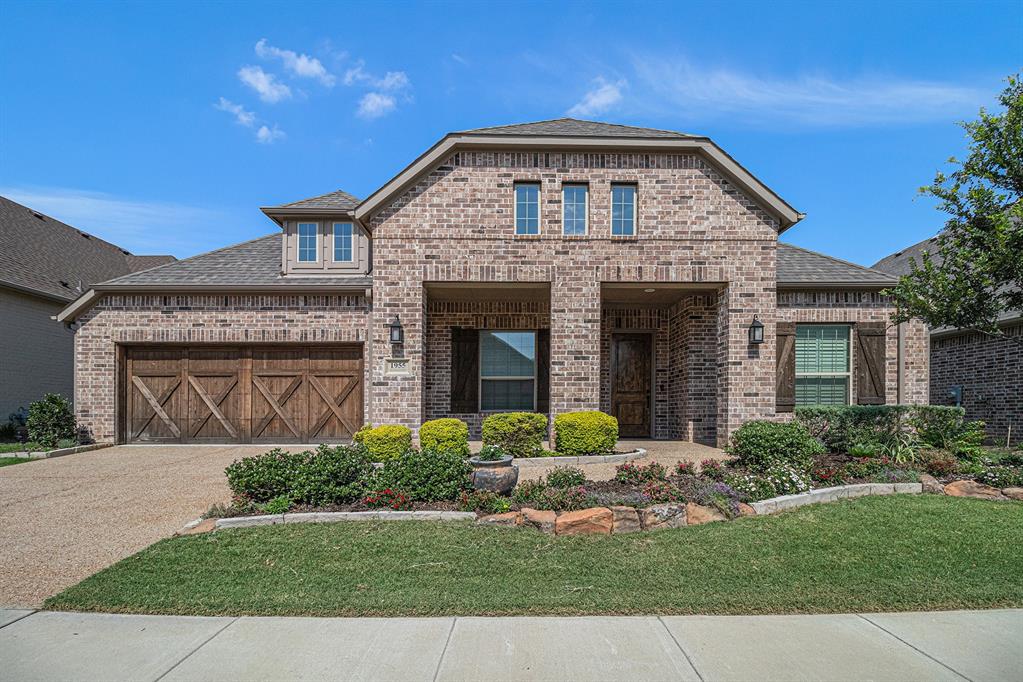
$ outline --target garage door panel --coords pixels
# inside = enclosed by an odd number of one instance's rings
[[[310,388],[310,437],[316,440],[344,440],[351,439],[361,426],[361,400],[352,400],[353,395],[361,396],[361,371],[341,373],[310,372],[309,378]]]
[[[252,400],[253,442],[300,442],[306,429],[306,377],[302,371],[272,371],[254,369],[252,375],[253,389]]]
[[[219,373],[197,372],[192,369],[191,362],[188,377],[188,439],[193,440],[204,440],[214,442],[227,440],[236,441],[241,439],[245,430],[241,418],[242,412],[241,395],[238,373]]]
[[[181,437],[180,411],[181,377],[179,373],[164,372],[158,373],[153,370],[135,373],[132,377],[128,392],[129,408],[129,421],[132,439],[151,441],[177,440]]]

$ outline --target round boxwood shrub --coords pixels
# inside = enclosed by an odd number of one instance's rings
[[[57,447],[60,440],[74,440],[76,433],[76,420],[70,402],[60,394],[48,393],[41,399],[30,404],[27,425],[29,440],[49,448]]]
[[[412,448],[412,433],[408,427],[401,425],[383,425],[375,427],[367,424],[354,435],[354,440],[365,447],[372,461],[377,462],[386,462],[397,458]]]
[[[764,470],[777,465],[789,465],[806,471],[812,464],[814,456],[825,453],[825,447],[810,434],[806,427],[797,422],[782,423],[756,420],[745,423],[733,433],[727,451],[738,459],[738,463],[751,469]]]
[[[514,457],[534,457],[543,454],[543,443],[547,429],[548,421],[546,415],[530,412],[494,413],[484,419],[482,429],[483,445],[498,445],[505,453]]]
[[[613,454],[618,438],[618,423],[616,418],[599,411],[582,411],[560,414],[554,418],[555,444],[555,451],[560,455],[575,456]]]
[[[470,454],[468,442],[469,433],[467,424],[461,420],[454,418],[443,418],[425,422],[420,428],[419,433],[420,442],[423,449],[456,453],[466,457]]]

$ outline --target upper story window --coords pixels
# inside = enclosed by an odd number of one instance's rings
[[[635,185],[611,185],[611,202],[612,206],[611,223],[611,235],[616,236],[630,236],[635,235],[635,212],[636,190]]]
[[[333,262],[351,262],[353,259],[353,223],[333,223]]]
[[[317,247],[318,237],[318,223],[298,223],[298,262],[316,262],[318,259],[318,251]]]
[[[797,325],[795,347],[795,406],[840,405],[848,404],[850,400],[850,327],[846,325]]]
[[[588,187],[584,185],[564,185],[563,190],[563,235],[585,235],[587,231],[588,205]]]
[[[482,411],[534,410],[536,405],[536,360],[537,336],[535,331],[481,331],[479,335],[480,343],[480,407]]]
[[[540,185],[536,183],[516,183],[514,187],[515,195],[515,233],[521,235],[539,235],[539,205]]]

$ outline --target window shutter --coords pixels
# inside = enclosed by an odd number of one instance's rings
[[[549,374],[550,364],[550,329],[539,329],[537,333],[537,384],[536,388],[537,394],[537,412],[545,414],[550,413],[550,378]]]
[[[777,350],[776,395],[776,412],[793,412],[795,403],[796,324],[780,322],[776,324]]]
[[[450,410],[454,414],[476,413],[479,409],[478,397],[479,361],[479,335],[477,329],[451,328],[451,379]]]
[[[864,323],[855,325],[856,349],[856,403],[863,405],[885,405],[886,323]]]

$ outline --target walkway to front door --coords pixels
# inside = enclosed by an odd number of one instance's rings
[[[612,415],[618,419],[620,436],[624,438],[649,437],[653,435],[651,422],[652,406],[653,333],[612,333],[610,362]]]

